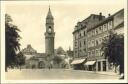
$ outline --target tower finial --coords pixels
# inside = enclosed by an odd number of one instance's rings
[[[53,18],[50,7],[50,3],[49,5],[47,17],[48,18]]]
[[[50,3],[49,5],[49,11],[50,9]]]
[[[49,11],[50,9],[50,0],[48,0],[49,4]]]

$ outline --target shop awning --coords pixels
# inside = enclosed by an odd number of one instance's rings
[[[83,62],[84,62],[85,59],[78,59],[80,60],[75,60],[70,64],[79,64]]]
[[[83,65],[95,65],[93,64],[97,61],[88,61]]]

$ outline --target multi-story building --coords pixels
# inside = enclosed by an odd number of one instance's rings
[[[92,14],[87,18],[81,22],[78,22],[74,29],[73,34],[73,44],[74,58],[73,62],[71,63],[74,67],[76,69],[84,69],[84,65],[82,65],[86,62],[87,54],[87,30],[90,26],[91,27],[101,21],[106,17],[104,15],[103,17],[101,13],[98,15]]]
[[[112,15],[109,14],[107,18],[103,17],[101,12],[100,15],[94,15],[94,14],[89,16],[88,18],[81,22],[78,22],[76,26],[75,25],[75,30],[73,32],[73,46],[74,56],[74,60],[71,64],[77,65],[78,69],[79,68],[81,67],[80,63],[84,64],[85,66],[83,67],[87,70],[89,70],[104,71],[108,70],[109,66],[107,59],[106,60],[102,53],[104,52],[102,50],[101,52],[101,47],[102,41],[106,38],[108,38],[109,33],[110,29],[119,34],[123,34],[124,24],[124,9],[121,10]],[[82,60],[75,60],[77,59],[84,59]]]
[[[109,66],[107,65],[109,65],[107,59],[106,60],[104,55],[103,57],[103,51],[101,51],[101,49],[102,43],[105,38],[108,38],[109,34],[109,30],[110,32],[111,30],[117,33],[122,34],[123,32],[124,17],[123,12],[124,14],[124,10],[123,9],[121,10],[116,13],[112,15],[109,14],[109,16],[101,22],[100,22],[92,27],[88,28],[87,31],[87,43],[88,57],[87,60],[89,61],[84,64],[87,65],[88,65],[88,70],[104,71],[108,70]]]

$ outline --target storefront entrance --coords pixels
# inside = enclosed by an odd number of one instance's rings
[[[106,71],[106,61],[103,61],[103,71]]]
[[[98,62],[98,71],[101,71],[101,62]]]

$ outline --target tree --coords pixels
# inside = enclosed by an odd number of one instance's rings
[[[62,47],[58,47],[57,51],[55,52],[59,55],[66,53],[65,52]]]
[[[19,51],[20,51],[20,45],[19,41],[21,37],[20,37],[18,33],[20,30],[16,27],[18,26],[16,26],[12,24],[11,25],[12,20],[10,16],[7,14],[5,14],[5,43],[6,41],[5,46],[6,49],[5,50],[6,55],[5,53],[5,70],[7,73],[7,67],[14,67],[16,64],[16,52]]]
[[[59,56],[55,56],[53,59],[53,62],[57,64],[58,64],[58,66],[59,68],[59,64],[64,60]]]
[[[118,66],[119,64],[120,68],[120,74],[123,73],[124,73],[124,36],[122,35],[117,35],[117,34],[112,32],[111,30],[109,33],[109,37],[105,39],[104,40],[102,44],[102,48],[100,49],[105,53],[103,53],[106,59],[108,59],[108,62],[111,63],[112,63],[116,66]]]
[[[19,66],[20,67],[20,71],[21,70],[21,66],[25,64],[25,59],[27,58],[22,54],[24,53],[20,52],[17,54],[16,60],[17,62],[17,66]]]

